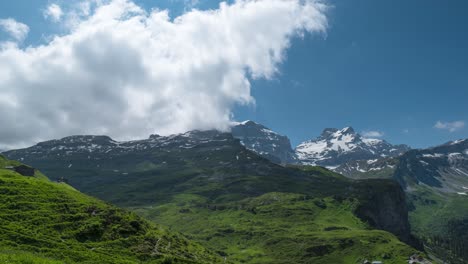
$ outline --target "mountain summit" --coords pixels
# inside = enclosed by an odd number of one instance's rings
[[[346,162],[354,160],[366,160],[387,157],[394,157],[402,154],[410,149],[407,145],[392,145],[384,140],[364,137],[359,134],[351,127],[346,127],[342,129],[330,128],[326,128],[318,138],[306,141],[298,145],[295,150],[297,156],[300,163],[310,165],[317,165],[331,167],[335,167]]]
[[[234,137],[240,140],[245,147],[274,162],[279,163],[294,163],[296,159],[289,139],[287,136],[281,135],[258,123],[249,120],[244,122],[234,123],[231,129],[231,132]]]

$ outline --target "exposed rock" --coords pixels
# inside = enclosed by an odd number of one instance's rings
[[[375,188],[376,184],[372,181],[381,182],[385,180],[367,180],[357,183],[360,189],[361,201],[363,201],[355,211],[356,215],[368,223],[375,228],[385,230],[394,234],[400,238],[403,241],[419,249],[422,247],[419,242],[411,234],[410,225],[408,219],[408,211],[405,194],[402,188],[395,181],[387,180],[387,185],[380,185],[380,189],[376,192]]]
[[[24,176],[34,176],[35,172],[35,169],[31,167],[24,165],[14,166],[14,171]]]

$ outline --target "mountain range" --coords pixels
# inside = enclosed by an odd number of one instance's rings
[[[397,246],[392,238],[386,238],[389,247],[383,247],[379,239],[387,234],[372,232],[379,230],[392,234],[407,244],[421,250],[420,242],[424,243],[428,252],[453,263],[465,263],[468,238],[467,159],[468,140],[453,141],[430,149],[414,150],[405,145],[393,145],[383,140],[363,137],[349,127],[341,129],[326,128],[318,138],[305,141],[293,149],[288,138],[252,121],[234,123],[230,133],[215,131],[194,131],[168,136],[151,135],[148,139],[120,142],[105,136],[74,136],[38,143],[32,147],[4,152],[7,157],[38,168],[53,180],[65,182],[83,192],[132,211],[156,223],[165,225],[185,234],[196,242],[236,263],[285,263],[293,258],[295,263],[354,263],[364,256],[371,258],[386,255],[386,263],[401,263],[403,256],[415,249]],[[348,254],[354,262],[342,262]],[[309,246],[300,251],[304,244]]]
[[[330,128],[325,129],[319,137],[302,142],[293,150],[288,137],[275,132],[260,124],[250,121],[243,122],[234,124],[231,131],[234,137],[238,138],[245,147],[269,159],[274,162],[285,164],[296,164],[324,166],[333,169],[346,162],[351,161],[375,159],[386,157],[397,157],[411,148],[406,145],[392,145],[384,140],[364,137],[354,131],[353,127],[346,127],[342,129]]]
[[[29,148],[9,151],[4,155],[40,169],[53,180],[67,182],[80,191],[139,214],[145,218],[183,233],[196,242],[235,263],[339,263],[347,259],[353,262],[385,256],[388,263],[400,263],[417,251],[418,243],[411,234],[404,194],[399,185],[390,180],[374,180],[354,181],[320,167],[300,166],[281,166],[245,148],[232,134],[215,131],[191,131],[183,134],[168,136],[151,135],[148,139],[125,142],[119,142],[105,136],[75,136],[40,143]]]

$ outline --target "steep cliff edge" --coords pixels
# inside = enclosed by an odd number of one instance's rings
[[[387,231],[392,233],[399,237],[401,240],[417,248],[421,248],[421,244],[411,235],[411,230],[408,218],[408,210],[405,193],[401,187],[397,182],[390,180],[376,180],[371,179],[356,182],[356,185],[359,190],[357,193],[361,202],[355,212],[357,216],[375,228]]]

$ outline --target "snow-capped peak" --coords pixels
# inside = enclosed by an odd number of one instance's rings
[[[306,141],[300,144],[296,148],[296,154],[301,162],[305,164],[329,166],[336,166],[351,160],[364,159],[373,159],[382,157],[395,156],[407,151],[409,147],[402,145],[398,146],[394,146],[383,140],[363,137],[359,134],[351,127],[346,127],[342,129],[328,128],[323,131],[320,137],[315,139]]]

